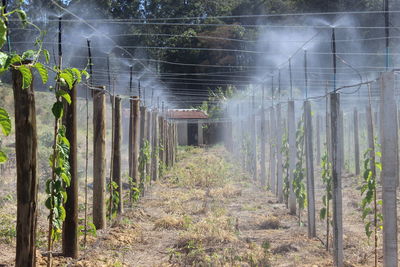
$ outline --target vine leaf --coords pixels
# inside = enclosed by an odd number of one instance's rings
[[[35,57],[35,53],[37,53],[33,50],[29,50],[25,51],[22,55],[22,60],[31,59],[33,59]]]
[[[48,72],[43,64],[39,62],[38,62],[33,66],[36,68],[39,73],[39,74],[41,77],[43,84],[46,84],[48,80]]]
[[[74,79],[77,83],[80,83],[82,78],[82,75],[80,71],[76,68],[71,68],[70,70],[73,75]]]
[[[7,40],[7,28],[4,20],[2,19],[0,19],[0,48],[3,47]]]
[[[56,102],[55,102],[52,108],[52,112],[54,116],[58,119],[62,117],[63,113],[63,106],[62,102],[58,101]]]
[[[17,11],[16,9],[17,15],[18,13],[19,18],[23,24],[24,25],[28,24],[27,23],[27,16],[25,12],[26,11],[24,11],[20,9],[18,9]]]
[[[7,156],[4,152],[0,150],[0,163],[3,163],[7,161]]]
[[[83,75],[87,78],[85,79],[89,79],[90,78],[90,74],[85,70],[82,70],[82,73],[81,71],[82,75]]]
[[[5,109],[1,108],[0,109],[0,127],[4,135],[8,136],[10,134],[11,128],[11,121],[8,113]]]
[[[6,66],[7,60],[8,59],[8,55],[5,53],[4,52],[0,52],[0,66],[3,70]]]
[[[59,78],[60,76],[61,81],[63,81],[68,85],[69,89],[71,89],[73,85],[74,81],[74,77],[73,76],[70,72],[66,71],[62,72],[61,71]]]
[[[69,94],[65,91],[61,89],[57,91],[57,94],[56,92],[57,97],[61,97],[65,99],[69,105],[70,103],[71,105],[71,98]]]
[[[50,61],[50,54],[48,50],[44,49],[43,50],[43,54],[45,58],[46,63],[48,64]]]
[[[30,68],[26,66],[22,65],[18,67],[18,69],[22,75],[23,81],[22,88],[25,89],[29,87],[31,85],[32,81],[32,74]]]

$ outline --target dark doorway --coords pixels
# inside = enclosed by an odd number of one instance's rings
[[[191,146],[197,146],[198,144],[198,125],[194,123],[188,123],[188,145]]]

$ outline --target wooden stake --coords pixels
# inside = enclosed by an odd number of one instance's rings
[[[308,206],[307,204],[308,214],[308,235],[310,239],[316,237],[315,212],[315,196],[314,189],[315,191],[314,182],[314,168],[313,145],[313,137],[312,124],[311,105],[309,101],[304,101],[305,121],[305,148],[306,156],[307,178],[307,200]]]
[[[15,138],[16,160],[17,182],[17,212],[16,235],[16,255],[15,266],[20,267],[36,267],[36,237],[37,215],[37,209],[38,205],[37,200],[38,181],[37,172],[37,162],[36,158],[37,152],[37,135],[36,124],[35,97],[33,87],[33,80],[29,88],[22,89],[22,74],[17,70],[13,68],[12,74],[14,98],[15,120]]]
[[[316,160],[317,166],[320,166],[321,160],[321,135],[320,131],[321,125],[320,126],[321,117],[319,114],[316,118]]]
[[[123,192],[122,188],[121,169],[121,99],[118,95],[114,99],[114,129],[113,151],[112,166],[113,166],[112,171],[112,180],[118,185],[117,191],[119,195],[118,214],[123,214]]]
[[[277,110],[277,126],[276,130],[277,142],[277,191],[278,201],[282,204],[284,200],[283,197],[283,180],[282,159],[282,154],[281,150],[282,146],[282,138],[283,130],[282,123],[281,108],[281,104],[279,103],[276,108]]]
[[[262,87],[262,100],[261,113],[260,115],[261,119],[260,123],[261,129],[260,144],[261,142],[260,157],[261,157],[260,162],[260,176],[261,186],[264,187],[266,186],[266,139],[265,110],[265,98],[264,93],[265,95],[265,88],[263,84]]]
[[[70,91],[71,104],[64,102],[64,124],[66,127],[66,137],[69,141],[70,145],[69,162],[71,179],[70,186],[66,188],[67,198],[65,205],[66,215],[63,227],[63,238],[62,247],[64,256],[67,257],[77,258],[79,253],[78,240],[78,193],[77,154],[77,149],[78,145],[77,138],[77,90],[74,84]]]
[[[94,90],[93,95],[93,143],[94,148],[93,151],[93,222],[97,229],[104,229],[106,226],[106,218],[105,195],[106,157],[105,159],[106,151],[106,131],[105,116],[106,102],[105,93],[102,91]]]
[[[276,137],[275,132],[276,134],[276,128],[275,111],[273,105],[270,110],[270,180],[271,190],[275,195],[276,193],[276,167]]]
[[[395,80],[394,73],[384,73],[381,78],[380,122],[381,121],[380,127],[382,143],[381,146],[382,152],[382,156],[381,160],[382,164],[382,195],[383,205],[382,209],[383,213],[383,260],[384,266],[398,266],[397,231],[397,203],[396,199],[398,183],[398,140],[397,113],[395,91]]]
[[[289,185],[290,183],[289,190],[289,206],[290,214],[295,215],[296,213],[296,198],[293,187],[294,173],[296,166],[296,134],[295,115],[294,111],[295,107],[294,100],[293,102],[292,100],[288,102],[288,131],[289,153]]]
[[[354,108],[354,146],[355,164],[355,174],[358,176],[360,173],[360,154],[359,149],[360,151],[359,144],[359,127],[358,116],[358,112],[357,108]]]
[[[160,149],[159,146],[159,116],[157,111],[156,110],[153,114],[152,119],[153,117],[152,126],[153,131],[152,152],[152,165],[151,163],[152,169],[152,178],[153,182],[158,180],[159,168],[159,155],[158,150]]]
[[[340,98],[338,93],[330,93],[331,129],[331,135],[332,161],[332,184],[333,206],[333,236],[334,258],[334,266],[339,267],[343,267],[343,239],[342,216],[342,194],[341,171],[341,164],[340,133],[339,125],[340,123]]]

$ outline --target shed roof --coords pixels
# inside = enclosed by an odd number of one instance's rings
[[[204,112],[200,110],[196,109],[169,109],[168,112],[168,117],[171,119],[208,119],[208,115]]]

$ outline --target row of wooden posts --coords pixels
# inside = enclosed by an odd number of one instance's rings
[[[232,151],[252,175],[255,182],[267,187],[276,195],[278,202],[284,203],[283,188],[283,161],[282,148],[284,132],[286,131],[289,150],[289,187],[288,207],[291,214],[295,215],[298,211],[296,205],[296,198],[293,188],[294,171],[296,167],[296,118],[295,101],[275,101],[267,110],[263,89],[261,108],[256,108],[254,98],[248,103],[238,103],[229,113],[238,115],[226,122],[225,131],[225,144],[228,150]],[[320,112],[315,115],[315,124],[312,118],[312,103],[308,100],[303,101],[303,111],[301,115],[304,120],[305,170],[307,197],[307,225],[309,238],[316,238],[316,225],[314,169],[315,163],[320,164],[321,156],[321,137],[322,117],[326,121],[325,144],[332,172],[333,216],[333,254],[335,266],[343,267],[343,263],[342,188],[342,172],[344,168],[345,146],[343,115],[340,98],[340,92],[335,91],[326,95],[326,114]],[[378,86],[380,91],[379,110],[375,114],[375,123],[371,99],[365,107],[365,117],[367,137],[367,144],[371,160],[371,169],[375,169],[375,136],[379,137],[382,155],[381,159],[382,165],[381,177],[383,208],[383,254],[384,266],[397,266],[397,216],[396,197],[398,182],[398,127],[394,72],[385,73],[380,77]],[[355,107],[352,113],[353,120],[354,170],[356,175],[360,175],[359,112]],[[287,103],[287,116],[282,115],[282,107]],[[267,148],[269,144],[269,168],[267,171]],[[241,116],[241,110],[249,110],[248,115]],[[248,142],[247,146],[252,149],[246,151],[244,142]],[[268,109],[269,117],[265,115]],[[312,130],[317,130],[315,135]],[[258,146],[257,137],[260,141]]]
[[[38,206],[43,204],[37,201],[38,186],[37,163],[37,138],[35,102],[35,96],[33,84],[28,88],[22,90],[22,77],[19,71],[15,70],[12,73],[15,111],[16,166],[17,174],[17,223],[16,266],[26,267],[35,266],[36,252],[36,231]],[[177,131],[176,124],[165,116],[166,113],[156,109],[150,109],[141,105],[139,97],[133,96],[129,98],[130,113],[129,120],[129,156],[129,175],[134,183],[130,185],[141,189],[141,195],[143,195],[151,182],[159,179],[159,166],[171,167],[176,160],[177,142]],[[78,237],[78,167],[77,154],[78,150],[77,133],[77,89],[74,85],[70,92],[72,103],[65,106],[63,122],[66,127],[66,136],[70,143],[70,154],[69,158],[71,178],[71,184],[67,189],[66,216],[63,227],[63,255],[76,258],[79,252]],[[106,227],[106,175],[106,91],[102,88],[93,89],[93,218],[93,222],[97,229],[102,229]],[[112,139],[111,178],[118,186],[118,191],[121,198],[123,186],[121,163],[122,98],[118,96],[111,96],[111,103],[113,107]],[[150,158],[141,171],[139,161],[145,142],[148,142],[150,149]],[[123,213],[123,203],[122,198],[118,207],[118,213]]]

